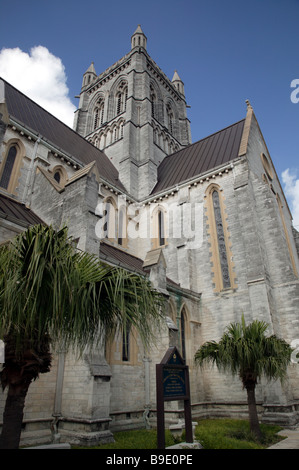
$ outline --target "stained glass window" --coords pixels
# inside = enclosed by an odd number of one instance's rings
[[[126,327],[123,331],[122,346],[122,361],[126,362],[130,360],[130,353],[129,355],[130,349],[130,325],[126,325]]]
[[[161,211],[159,211],[158,214],[158,226],[159,234],[158,232],[159,238],[159,246],[161,246],[165,244],[165,240],[164,219],[164,213]]]
[[[17,150],[16,146],[12,146],[9,150],[6,161],[4,167],[0,182],[0,186],[5,189],[9,188],[8,187],[13,168],[16,158],[17,152]]]
[[[230,279],[228,263],[226,246],[224,232],[222,217],[220,203],[219,195],[218,191],[214,190],[212,194],[213,205],[214,211],[216,231],[217,236],[218,246],[220,265],[222,275],[223,289],[231,287],[231,283]]]

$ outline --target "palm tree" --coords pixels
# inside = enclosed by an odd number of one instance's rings
[[[286,376],[287,367],[290,362],[291,358],[292,349],[289,344],[273,335],[266,338],[265,333],[269,325],[262,321],[254,320],[251,324],[245,325],[244,315],[242,317],[242,323],[231,323],[227,328],[219,342],[211,341],[207,342],[200,347],[195,355],[195,362],[202,366],[205,362],[215,364],[219,370],[224,372],[228,371],[235,375],[239,375],[243,385],[247,392],[247,396],[250,426],[252,432],[260,441],[262,436],[259,424],[256,405],[255,394],[255,390],[258,380],[263,376],[270,380],[284,380]]]
[[[40,374],[48,372],[51,367],[52,351],[61,344],[67,349],[71,346],[78,352],[78,357],[86,350],[86,346],[93,347],[114,334],[117,328],[125,328],[129,324],[138,332],[145,346],[153,339],[153,328],[158,326],[163,316],[163,299],[160,294],[153,290],[148,279],[122,269],[105,265],[95,256],[76,250],[68,236],[66,227],[56,231],[51,227],[39,225],[31,228],[20,234],[16,239],[0,248],[0,337],[5,341],[5,363],[0,376],[3,391],[7,386],[8,390],[3,419],[3,426],[0,441],[0,448],[18,448],[19,444],[25,399],[29,386]]]

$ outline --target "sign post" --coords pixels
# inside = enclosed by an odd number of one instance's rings
[[[158,449],[165,449],[165,431],[164,408],[164,402],[169,401],[184,400],[185,429],[186,433],[186,442],[193,443],[191,408],[189,378],[189,372],[188,367],[185,363],[176,347],[171,347],[168,350],[161,362],[162,363],[156,365],[156,383],[157,405],[157,433]]]

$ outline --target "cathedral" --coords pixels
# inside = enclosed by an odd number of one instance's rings
[[[269,324],[268,332],[284,339],[291,344],[299,340],[299,234],[293,227],[291,213],[252,106],[246,100],[243,119],[192,144],[183,82],[177,70],[169,79],[147,52],[147,38],[139,25],[131,38],[131,47],[127,54],[98,76],[93,62],[84,73],[73,128],[68,127],[6,81],[0,78],[0,243],[5,242],[30,226],[39,223],[50,224],[58,228],[66,224],[79,249],[95,254],[104,262],[147,276],[168,300],[165,322],[154,345],[145,351],[140,340],[131,331],[126,342],[120,333],[112,342],[78,360],[71,352],[56,351],[51,372],[43,375],[31,385],[26,401],[21,444],[39,444],[59,441],[88,445],[112,441],[114,431],[156,426],[156,400],[156,364],[160,363],[169,347],[176,346],[189,369],[192,419],[212,417],[247,417],[247,398],[240,381],[211,368],[201,369],[194,365],[194,354],[205,341],[218,340],[231,322],[239,322],[243,314],[247,323],[257,318]],[[293,360],[286,384],[261,382],[257,386],[256,397],[260,421],[291,426],[299,422],[299,365]],[[169,427],[183,417],[182,401],[170,401],[165,408],[165,421]],[[5,399],[4,392],[0,397],[0,425]]]

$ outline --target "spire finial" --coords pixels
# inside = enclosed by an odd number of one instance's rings
[[[136,47],[142,47],[145,49],[146,49],[147,43],[147,39],[141,28],[141,26],[139,23],[136,30],[134,33],[131,38],[131,49],[135,48]]]
[[[175,70],[172,80],[172,82],[179,92],[183,95],[184,95],[184,84],[179,76],[177,72],[177,70]]]

